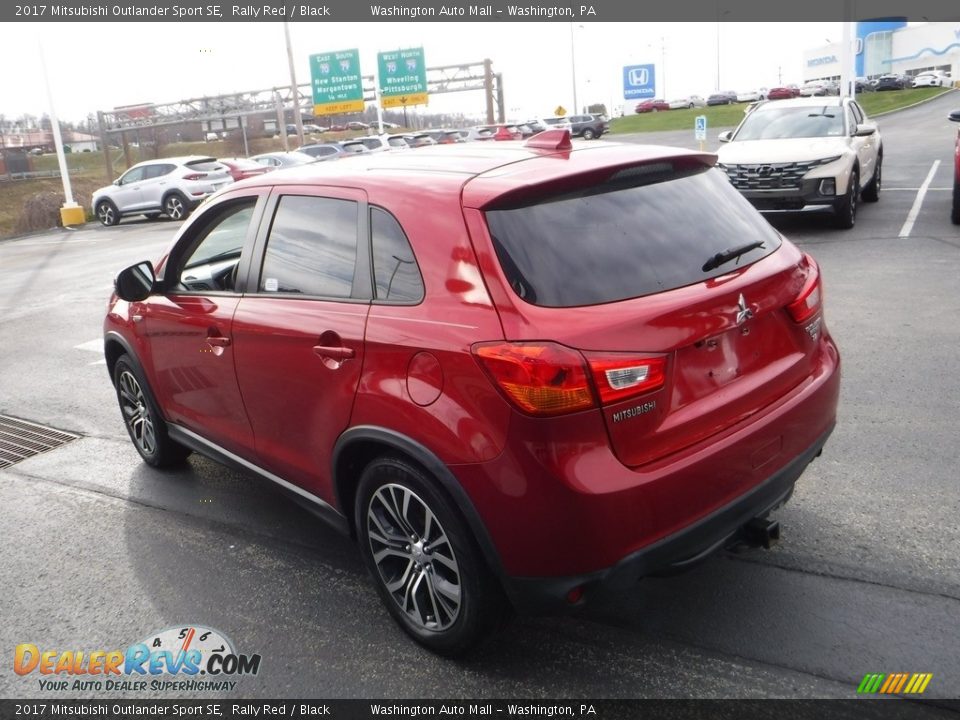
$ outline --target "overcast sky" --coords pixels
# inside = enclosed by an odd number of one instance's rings
[[[508,23],[319,23],[295,22],[290,25],[298,83],[309,82],[309,54],[359,47],[363,75],[375,72],[377,51],[422,46],[428,67],[492,59],[495,72],[503,73],[507,114],[511,120],[552,114],[558,104],[572,111],[571,34],[573,39],[579,105],[595,102],[622,106],[622,66],[655,62],[658,74],[657,96],[669,99],[691,94],[708,95],[717,85],[718,27],[721,89],[743,90],[801,80],[803,51],[841,39],[842,23]],[[40,115],[48,110],[38,47],[43,44],[57,113],[62,120],[82,121],[89,112],[144,102],[164,103],[181,99],[289,84],[283,26],[281,22],[250,23],[84,23],[8,24],[0,48],[0,113],[10,118],[26,113]],[[485,113],[482,92],[435,96],[430,109],[462,112],[480,117]]]

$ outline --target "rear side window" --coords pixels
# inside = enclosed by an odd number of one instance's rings
[[[376,291],[376,299],[381,301],[414,304],[423,299],[424,290],[421,275],[410,245],[401,227],[395,218],[385,211],[378,208],[372,208],[370,217],[371,223],[372,251]]]
[[[671,179],[645,184],[629,179],[631,170],[621,173],[625,179],[524,205],[486,211],[486,219],[501,266],[513,290],[528,303],[548,307],[571,307],[608,303],[657,293],[701,282],[759,260],[780,247],[780,236],[731,185],[720,171],[711,169],[677,177],[668,165]],[[702,266],[716,254],[757,241],[764,245],[705,273]]]
[[[280,199],[269,234],[259,287],[262,293],[288,293],[333,298],[351,298],[357,250],[358,205],[355,201],[317,197],[287,195]]]
[[[165,176],[174,170],[175,166],[171,164],[158,164],[145,167],[144,179],[151,179]]]

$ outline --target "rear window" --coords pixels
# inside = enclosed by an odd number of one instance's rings
[[[208,172],[226,169],[216,160],[211,158],[188,161],[184,165],[192,170]]]
[[[605,184],[535,202],[486,211],[486,219],[499,260],[513,290],[528,303],[547,307],[570,307],[608,303],[663,292],[720,276],[765,257],[780,247],[780,237],[717,169],[698,169],[678,178],[669,164],[659,175],[649,174],[643,183],[629,169]],[[716,254],[754,242],[764,244],[712,270],[702,271],[704,264]]]

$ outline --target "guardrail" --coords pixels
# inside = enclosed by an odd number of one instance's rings
[[[57,178],[61,176],[60,170],[47,170],[45,171],[19,172],[8,173],[5,175],[0,175],[0,181],[11,180],[24,180],[42,178]]]

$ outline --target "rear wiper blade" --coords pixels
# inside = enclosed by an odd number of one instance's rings
[[[738,259],[743,255],[755,249],[764,248],[764,243],[760,240],[737,247],[728,249],[716,254],[706,261],[702,267],[702,272],[708,272],[734,259]]]

